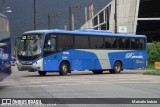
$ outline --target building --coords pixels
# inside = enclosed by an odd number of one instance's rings
[[[111,2],[95,15],[82,26],[81,29],[90,29],[107,30],[111,30],[112,32],[125,33],[141,34],[145,34],[148,38],[149,43],[150,42],[160,40],[160,11],[159,0],[111,0]]]

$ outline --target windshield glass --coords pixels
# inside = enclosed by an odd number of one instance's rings
[[[18,51],[19,49],[18,54],[18,55],[23,56],[29,57],[33,57],[39,55],[37,56],[41,55],[42,51],[42,35],[40,34],[30,34],[26,35],[23,35],[19,44]]]

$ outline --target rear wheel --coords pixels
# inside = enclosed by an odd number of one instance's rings
[[[93,70],[91,71],[95,74],[102,74],[103,72],[103,70]]]
[[[70,72],[70,67],[68,63],[66,62],[62,62],[60,66],[60,69],[59,74],[62,75],[68,75],[66,74]]]
[[[38,71],[38,72],[40,76],[44,76],[48,73],[43,71],[42,71]]]
[[[108,71],[112,74],[120,73],[122,69],[122,66],[121,62],[117,61],[114,63],[114,68],[111,70]]]

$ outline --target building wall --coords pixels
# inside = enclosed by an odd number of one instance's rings
[[[124,33],[135,33],[136,30],[135,29],[136,21],[135,21],[137,18],[137,1],[140,1],[138,0],[117,0],[117,29],[119,33],[119,27],[124,28],[126,28],[127,32]],[[115,0],[112,0],[111,3],[110,3],[99,12],[91,19],[82,26],[81,29],[91,28],[96,29],[110,30],[114,32],[115,30],[115,17],[114,19],[115,11]],[[95,18],[99,19],[95,21],[97,21],[97,24],[94,23],[95,19]],[[103,19],[100,18],[104,17],[103,18]],[[106,26],[105,28],[103,27]],[[102,14],[103,12],[103,16]]]
[[[136,23],[135,22],[137,16],[136,15],[136,8],[137,4],[136,0],[117,0],[117,28],[119,33],[121,31],[119,31],[121,26],[121,28],[124,27],[125,27],[127,31],[127,32],[124,33],[135,33],[134,31],[134,27]],[[109,30],[115,31],[115,21],[114,17],[115,11],[115,0],[112,0],[111,11],[112,15],[111,13],[110,23],[110,27]]]

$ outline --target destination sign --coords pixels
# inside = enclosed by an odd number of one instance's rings
[[[41,39],[40,35],[23,35],[22,38],[22,40],[32,40],[37,39]]]

